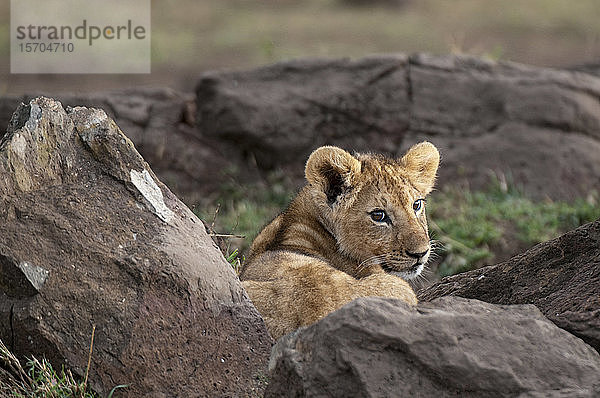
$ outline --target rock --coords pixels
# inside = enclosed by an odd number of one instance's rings
[[[427,303],[420,303],[415,310],[396,299],[372,298],[358,299],[314,324],[284,337],[275,344],[270,365],[272,373],[265,397],[295,396],[344,397],[392,397],[409,396],[438,397],[547,397],[593,397],[600,392],[600,355],[579,339],[552,324],[533,305],[501,306],[455,297],[446,297]]]
[[[428,139],[442,150],[443,159],[438,186],[485,188],[494,177],[505,178],[535,199],[569,200],[586,196],[600,185],[600,109],[600,76],[576,70],[555,70],[455,55],[441,56],[396,54],[357,59],[303,59],[242,71],[218,71],[203,73],[196,87],[196,97],[166,89],[134,89],[112,92],[60,96],[63,105],[101,107],[126,131],[144,158],[150,163],[160,179],[189,205],[206,204],[217,199],[224,184],[265,185],[265,176],[274,171],[290,178],[290,190],[302,184],[304,162],[312,150],[321,145],[332,144],[351,150],[380,152],[398,156],[417,141]],[[29,102],[31,95],[0,97],[0,124],[5,126],[19,101]]]
[[[569,70],[581,72],[590,74],[595,76],[600,77],[600,63],[591,62],[589,63],[579,64],[571,66],[567,68]]]
[[[600,219],[567,233],[553,240],[539,244],[526,252],[518,255],[503,263],[448,277],[436,284],[418,293],[419,300],[427,301],[450,295],[476,299],[498,304],[533,304],[558,326],[581,338],[600,352]]]
[[[261,383],[272,342],[259,315],[251,304],[234,273],[205,231],[203,223],[160,182],[131,142],[102,110],[80,107],[64,110],[60,103],[52,99],[40,97],[17,109],[0,144],[0,339],[19,356],[46,356],[58,370],[63,365],[81,376],[85,373],[92,331],[96,327],[89,378],[92,387],[104,397],[117,384],[130,384],[129,389],[118,392],[119,396],[241,396],[259,394],[264,387]]]
[[[140,153],[164,183],[179,197],[186,203],[192,205],[205,200],[217,191],[222,182],[223,170],[227,170],[231,163],[220,151],[218,143],[213,143],[204,138],[195,127],[195,101],[193,95],[185,94],[168,89],[129,89],[120,91],[83,94],[64,94],[56,97],[65,107],[83,106],[101,108],[125,131]],[[0,125],[4,130],[14,110],[20,102],[27,103],[38,94],[0,97]]]
[[[30,297],[36,295],[43,286],[48,276],[48,271],[41,267],[24,262],[18,262],[13,258],[0,254],[0,288],[6,295],[19,298]]]
[[[600,79],[586,73],[530,67],[511,63],[498,63],[465,56],[433,56],[418,54],[410,57],[399,55],[371,57],[353,61],[348,59],[291,61],[246,71],[209,72],[203,75],[196,89],[198,108],[197,124],[203,134],[222,143],[233,153],[242,154],[262,170],[284,169],[300,181],[306,156],[319,145],[334,144],[350,150],[383,152],[398,156],[417,141],[428,139],[442,150],[443,160],[439,182],[440,187],[462,185],[478,189],[490,184],[490,174],[505,175],[533,198],[569,199],[585,196],[600,184]]]
[[[480,188],[490,183],[490,174],[506,177],[532,197],[566,200],[585,196],[600,185],[600,159],[597,155],[600,151],[600,79],[582,73],[531,67],[510,63],[497,63],[469,57],[436,57],[421,54],[411,57],[410,70],[411,94],[412,101],[410,126],[404,146],[409,146],[413,140],[430,139],[443,153],[443,165],[440,169],[440,186],[462,186]]]
[[[311,151],[321,145],[334,142],[339,146],[350,148],[368,148],[374,151],[390,152],[397,149],[408,126],[409,108],[407,70],[407,57],[400,55],[364,58],[356,61],[345,59],[332,60],[314,59],[291,61],[246,71],[234,72],[208,72],[201,77],[196,89],[198,111],[197,124],[202,133],[236,149],[257,163],[258,167],[264,170],[271,170],[292,162],[296,173],[302,173],[304,162]]]

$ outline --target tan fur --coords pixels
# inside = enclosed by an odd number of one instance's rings
[[[412,147],[405,156],[398,160],[371,154],[352,155],[337,147],[321,147],[313,152],[307,162],[305,172],[308,183],[285,211],[264,228],[254,241],[240,276],[251,299],[263,317],[272,336],[277,338],[301,326],[310,324],[358,297],[379,296],[399,298],[410,304],[418,303],[414,291],[403,278],[417,277],[429,257],[430,245],[424,208],[415,212],[417,202],[432,191],[439,162],[439,153],[433,145],[426,141]],[[387,216],[384,222],[372,218],[375,210],[383,210]]]

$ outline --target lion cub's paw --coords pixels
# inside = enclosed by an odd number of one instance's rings
[[[376,296],[398,298],[411,305],[416,305],[418,301],[415,292],[405,280],[395,276],[383,273],[377,273],[358,280],[359,288],[362,296]]]

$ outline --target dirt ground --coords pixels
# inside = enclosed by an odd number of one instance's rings
[[[296,57],[360,57],[368,54],[404,52],[465,53],[541,66],[560,67],[600,62],[600,2],[593,0],[566,1],[562,0],[509,0],[489,2],[477,0],[405,0],[395,7],[375,6],[351,7],[343,0],[262,0],[258,1],[228,0],[157,0],[152,2],[152,73],[139,75],[50,75],[10,74],[9,40],[10,36],[9,0],[0,3],[0,95],[39,92],[48,94],[70,92],[78,93],[144,86],[165,86],[187,92],[192,91],[199,75],[208,69],[244,68]]]

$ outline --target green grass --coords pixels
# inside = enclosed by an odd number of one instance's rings
[[[274,174],[268,177],[268,188],[263,185],[250,185],[244,186],[233,183],[226,184],[220,193],[219,198],[212,204],[194,208],[194,213],[208,224],[219,246],[227,260],[237,272],[244,260],[244,254],[248,249],[253,240],[263,227],[283,210],[293,198],[293,193],[285,187],[289,185],[284,176]]]
[[[31,358],[24,367],[0,340],[0,397],[67,397],[94,398],[97,396],[92,392],[86,389],[86,383],[76,381],[70,371],[63,369],[60,372],[53,369],[49,362],[44,359],[40,361],[35,358]]]
[[[100,397],[87,386],[87,377],[82,381],[76,379],[69,370],[63,368],[59,371],[53,368],[49,361],[45,359],[39,360],[34,357],[29,358],[24,367],[0,339],[0,398],[95,398]],[[111,398],[117,389],[126,388],[128,385],[118,385],[113,388],[107,397]]]
[[[587,200],[577,199],[571,203],[556,201],[533,201],[514,188],[496,183],[489,190],[472,192],[467,190],[447,190],[434,192],[428,200],[429,225],[432,237],[440,243],[436,249],[439,265],[436,271],[441,277],[470,270],[486,264],[491,264],[499,257],[516,254],[535,244],[551,239],[583,224],[600,218],[600,210],[597,197],[591,196]],[[230,237],[221,248],[230,263],[237,270],[244,259],[243,255],[261,228],[286,207],[293,196],[283,183],[277,183],[272,190],[254,187],[231,186],[222,193],[221,207],[215,217],[214,211],[195,212],[204,220],[214,224],[214,229],[220,232],[244,237]]]
[[[597,205],[597,199],[591,196],[588,200],[578,199],[571,203],[550,201],[535,202],[513,188],[503,188],[498,184],[488,191],[478,192],[452,190],[434,193],[429,202],[430,227],[432,234],[444,245],[441,251],[442,261],[437,272],[442,276],[449,275],[473,269],[494,260],[494,246],[498,245],[502,239],[519,247],[526,247],[554,238],[567,231],[600,218],[600,209]]]

